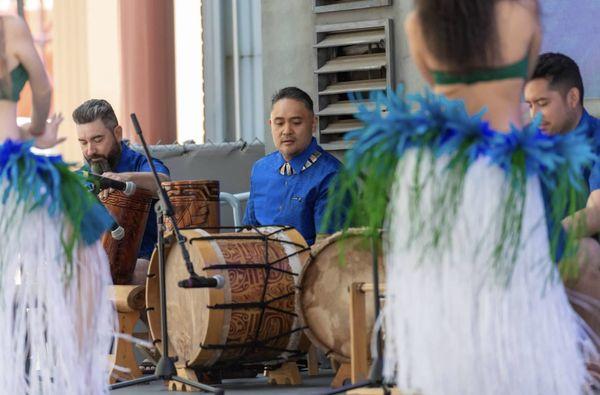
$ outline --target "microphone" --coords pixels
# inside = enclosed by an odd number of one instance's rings
[[[225,283],[225,278],[221,275],[217,275],[210,277],[203,277],[196,275],[192,275],[189,279],[179,281],[178,286],[182,288],[215,288],[219,289],[223,287]]]
[[[94,191],[97,189],[101,191],[105,189],[110,188],[121,191],[127,196],[130,196],[135,193],[136,187],[134,183],[129,181],[125,182],[120,181],[109,178],[96,174],[89,172],[84,171],[83,174],[89,181],[93,182],[95,186]]]

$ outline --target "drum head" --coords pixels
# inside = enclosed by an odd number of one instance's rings
[[[334,357],[341,362],[349,362],[351,353],[350,338],[350,318],[349,307],[350,303],[349,288],[353,282],[372,283],[372,260],[370,239],[364,238],[362,230],[354,229],[345,239],[341,241],[341,233],[336,233],[312,248],[311,257],[301,273],[300,280],[300,290],[297,294],[297,303],[303,325],[307,327],[306,332],[311,341],[329,355]],[[370,340],[374,319],[372,293],[367,293],[366,298],[366,319],[365,326]],[[380,282],[384,282],[385,274],[382,263],[381,254],[379,254],[379,270]],[[339,259],[343,253],[344,259]]]

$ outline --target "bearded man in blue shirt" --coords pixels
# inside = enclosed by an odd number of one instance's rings
[[[122,139],[122,129],[111,105],[106,100],[96,99],[90,99],[75,109],[72,116],[75,123],[79,142],[87,167],[93,163],[102,163],[105,168],[101,176],[124,182],[133,182],[137,187],[156,193],[157,189],[150,165],[145,156],[131,149]],[[144,284],[147,273],[148,261],[152,253],[157,239],[156,214],[153,207],[151,207],[138,256],[132,282],[134,284]],[[161,181],[168,181],[170,176],[169,170],[160,160],[154,159],[153,162]],[[100,194],[107,194],[109,190],[105,190]]]
[[[244,219],[244,224],[257,226],[266,225],[275,225],[292,226],[300,232],[310,246],[314,244],[317,232],[331,233],[336,230],[332,225],[322,223],[327,202],[327,196],[330,183],[337,173],[341,164],[335,157],[322,149],[313,136],[317,121],[313,109],[313,101],[307,93],[296,87],[286,87],[277,92],[273,97],[269,123],[276,151],[257,161],[252,169],[250,183],[250,195]]]

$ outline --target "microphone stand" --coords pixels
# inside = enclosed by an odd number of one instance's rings
[[[159,278],[161,321],[161,339],[162,347],[161,356],[156,366],[155,373],[149,376],[118,383],[109,386],[110,390],[122,388],[158,380],[172,380],[206,392],[217,394],[223,394],[223,390],[177,376],[176,368],[173,360],[169,355],[169,343],[167,323],[165,269],[164,244],[164,215],[171,220],[178,243],[191,279],[195,278],[202,279],[195,272],[187,249],[185,245],[185,239],[181,234],[174,217],[174,209],[166,192],[162,186],[138,121],[136,115],[132,113],[131,118],[135,129],[144,148],[145,154],[152,171],[157,187],[159,199],[155,206],[158,233],[157,248],[159,267]]]

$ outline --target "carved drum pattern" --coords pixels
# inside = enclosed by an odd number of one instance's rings
[[[296,230],[270,227],[260,229],[261,233],[272,233],[267,242],[258,238],[255,232],[209,234],[201,229],[183,230],[196,273],[209,276],[219,274],[225,278],[225,286],[221,289],[180,289],[176,283],[188,276],[178,248],[167,248],[165,252],[167,305],[169,324],[169,337],[174,355],[178,355],[180,364],[203,368],[246,362],[262,362],[285,359],[298,349],[301,335],[295,308],[295,289],[298,275],[308,255],[306,242]],[[154,341],[160,341],[160,324],[158,282],[158,258],[155,253],[150,264],[147,291],[148,321]],[[258,305],[263,299],[263,291],[265,301],[270,301],[266,309]],[[272,263],[268,272],[261,265],[265,262]],[[198,236],[211,240],[197,240]]]
[[[103,235],[102,242],[108,257],[114,284],[119,285],[126,285],[131,283],[134,270],[147,222],[149,212],[151,208],[153,199],[153,195],[148,191],[138,188],[132,196],[127,196],[123,193],[119,191],[113,191],[106,198],[100,199],[111,213],[118,224],[124,228],[125,232],[124,238],[118,241],[113,239],[109,231]]]
[[[162,183],[173,205],[176,220],[179,228],[194,228],[217,227],[220,225],[219,181],[207,180],[190,180],[188,181],[171,181]],[[170,221],[165,221],[168,231],[172,228]]]

